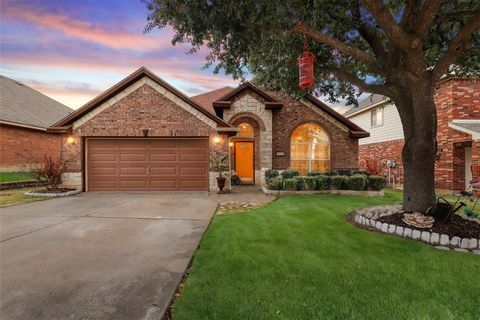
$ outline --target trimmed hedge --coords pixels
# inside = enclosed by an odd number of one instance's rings
[[[283,171],[282,170],[281,176],[285,179],[290,179],[296,176],[299,176],[299,172],[295,170],[288,169]]]
[[[348,184],[348,189],[351,190],[355,190],[360,191],[365,190],[367,181],[367,177],[364,175],[358,174],[356,174],[349,177]]]
[[[300,176],[294,176],[293,179],[297,180],[297,190],[300,191],[304,191],[305,189],[305,180],[304,178],[306,177]]]
[[[337,189],[340,190],[344,190],[348,188],[348,182],[349,178],[346,176],[336,175],[338,176],[332,176],[331,179],[331,185]]]
[[[317,177],[311,176],[306,176],[308,177],[304,177],[305,186],[305,190],[312,191],[316,189],[316,185]]]
[[[271,190],[283,190],[284,181],[283,178],[279,177],[275,177],[277,178],[269,179],[271,180],[267,181],[267,187]]]
[[[316,183],[316,190],[329,190],[331,186],[331,179],[329,176],[323,175],[319,175],[321,176],[317,176]]]
[[[380,191],[381,190],[385,187],[386,183],[386,178],[382,176],[375,176],[373,175],[368,177],[368,185],[369,189],[376,191]]]
[[[297,191],[297,181],[299,180],[291,178],[293,179],[285,179],[284,182],[284,189],[288,191]]]
[[[279,177],[279,172],[277,170],[273,169],[268,169],[270,170],[265,171],[265,181],[267,182],[275,178]]]

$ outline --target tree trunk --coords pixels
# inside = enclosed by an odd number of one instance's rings
[[[394,100],[400,115],[404,131],[405,142],[402,154],[404,169],[404,194],[403,205],[406,212],[418,211],[424,213],[431,206],[435,203],[435,181],[434,172],[435,166],[437,145],[436,138],[437,125],[436,110],[434,102],[434,86],[428,81],[424,79],[414,84],[410,83],[408,87],[404,89],[401,95]]]

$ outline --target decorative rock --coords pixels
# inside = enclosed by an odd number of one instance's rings
[[[449,236],[445,234],[442,234],[440,237],[440,245],[445,246],[445,245],[449,245],[450,243]]]
[[[478,250],[472,250],[472,252],[476,255],[480,256],[480,250],[476,249]]]
[[[477,248],[478,240],[475,238],[471,238],[469,242],[469,246],[468,247],[469,249],[473,249]]]
[[[469,248],[470,240],[471,239],[463,238],[461,239],[460,248],[464,249],[468,249]]]
[[[430,240],[430,232],[424,231],[422,231],[421,236],[422,241],[427,242],[431,241]]]
[[[364,221],[364,225],[367,226],[370,224],[370,219],[366,218]]]
[[[412,239],[416,240],[419,239],[420,239],[421,234],[419,230],[414,229],[412,233]]]
[[[382,223],[378,221],[377,220],[375,227],[377,228],[375,229],[381,230],[382,226]]]
[[[386,233],[388,230],[388,224],[386,223],[382,223],[381,230],[382,232]]]
[[[390,224],[388,227],[388,233],[394,233],[396,229],[396,225]]]
[[[359,221],[360,217],[357,213],[354,218],[354,219],[357,224]]]
[[[403,234],[404,228],[400,226],[397,226],[395,232],[396,234],[402,236]]]
[[[435,246],[436,249],[445,250],[447,251],[451,249],[450,248],[445,246]]]
[[[431,234],[430,243],[434,244],[434,245],[439,243],[439,234],[434,232],[432,233]]]
[[[375,220],[371,219],[370,223],[372,228],[373,227],[374,227],[374,229],[377,222]]]
[[[408,238],[412,237],[412,229],[408,228],[404,228],[404,232],[403,235],[404,237],[408,237]]]
[[[454,246],[459,246],[460,242],[460,238],[455,236],[454,238],[453,236],[450,242],[451,245]]]
[[[460,252],[470,252],[468,250],[461,248],[454,248],[455,251]]]
[[[360,220],[360,224],[362,224],[363,225],[365,220],[366,219],[362,216]]]

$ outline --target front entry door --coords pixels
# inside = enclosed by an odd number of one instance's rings
[[[254,142],[248,141],[250,142],[235,142],[235,161],[236,173],[242,183],[254,183]]]

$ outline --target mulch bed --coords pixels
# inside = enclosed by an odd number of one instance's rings
[[[450,222],[445,224],[441,221],[435,221],[432,228],[424,229],[416,228],[406,224],[402,221],[403,213],[396,213],[389,216],[382,217],[376,220],[385,223],[392,224],[422,231],[426,231],[435,232],[441,234],[445,234],[451,237],[456,236],[462,238],[480,238],[480,224],[474,221],[465,220],[457,214],[453,214]]]
[[[46,193],[50,194],[55,193],[64,193],[76,190],[77,189],[69,188],[60,188],[56,189],[45,189],[35,190],[31,192],[38,193]]]

